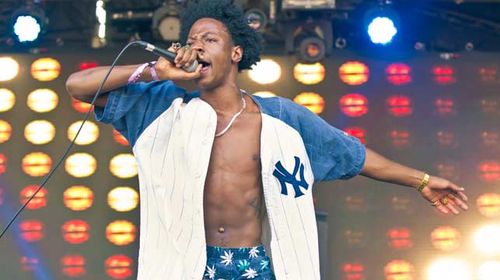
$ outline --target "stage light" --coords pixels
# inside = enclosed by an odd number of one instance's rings
[[[41,145],[46,144],[52,141],[55,136],[56,130],[54,125],[48,121],[44,120],[35,120],[26,125],[24,131],[24,135],[27,141],[33,144],[37,145]]]
[[[281,76],[281,66],[275,61],[271,59],[263,59],[256,64],[252,68],[248,73],[250,79],[255,82],[259,84],[268,85],[266,84],[271,84],[279,80]]]
[[[345,208],[350,211],[357,212],[363,212],[367,209],[367,205],[365,197],[361,195],[347,195],[344,200]]]
[[[365,269],[363,264],[355,262],[350,262],[352,263],[343,263],[341,266],[342,275],[342,279],[357,280],[362,280],[366,279],[365,276]]]
[[[3,120],[0,120],[0,144],[7,142],[11,137],[12,135],[12,129],[11,125],[7,122]]]
[[[259,91],[254,93],[253,94],[253,95],[258,96],[264,98],[274,97],[277,96],[275,93],[268,91]]]
[[[13,108],[13,107],[15,104],[15,99],[16,101],[15,95],[11,90],[4,88],[0,88],[0,112],[6,112]]]
[[[124,246],[129,244],[135,241],[136,235],[137,229],[136,231],[136,226],[132,223],[128,221],[124,220],[118,220],[109,224],[106,228],[106,237],[108,241],[115,245],[120,246]]]
[[[4,154],[0,153],[0,174],[2,174],[6,172],[7,168],[7,158]]]
[[[16,42],[24,44],[29,44],[34,42],[38,40],[41,34],[45,32],[45,30],[48,20],[43,9],[42,9],[35,3],[33,3],[37,1],[28,1],[27,5],[15,11],[14,12],[11,18],[11,23],[12,33]]]
[[[99,136],[99,128],[96,124],[91,121],[86,121],[75,142],[78,145],[88,145],[95,142]],[[67,135],[69,140],[72,141],[74,138],[83,121],[77,121],[69,126]]]
[[[44,225],[41,221],[37,220],[23,220],[19,225],[19,231],[20,229],[22,239],[23,239],[28,242],[35,242],[39,241],[45,237],[44,226]]]
[[[66,207],[74,211],[81,211],[89,209],[93,205],[94,197],[93,191],[89,188],[85,186],[79,185],[75,185],[77,186],[72,186],[66,189],[63,194],[63,202]]]
[[[62,232],[63,239],[67,242],[71,244],[80,244],[85,242],[89,240],[90,235],[89,231],[90,227],[88,223],[82,220],[71,220],[64,223],[61,228]]]
[[[285,24],[285,48],[288,53],[297,53],[299,61],[306,63],[313,63],[321,61],[323,58],[331,53],[333,46],[333,30],[331,21],[324,19],[315,20],[309,19],[305,21],[296,21]]]
[[[430,265],[427,271],[427,280],[472,280],[470,268],[464,261],[458,259],[450,258],[443,258],[435,261]]]
[[[346,115],[350,117],[360,117],[368,113],[368,102],[367,98],[363,95],[355,93],[349,94],[343,96],[339,101],[339,105],[342,112]]]
[[[437,173],[440,177],[447,178],[450,180],[457,180],[459,179],[458,174],[458,169],[459,169],[456,163],[457,162],[448,161],[446,162],[437,162],[435,165],[435,169]]]
[[[398,148],[407,147],[410,142],[411,133],[407,130],[399,129],[394,129],[389,132],[389,134],[392,145]]]
[[[133,262],[131,258],[125,255],[114,255],[109,257],[105,260],[105,264],[106,274],[110,277],[114,279],[124,279],[128,278],[132,276],[132,272]]]
[[[450,148],[456,146],[457,144],[456,136],[454,132],[446,130],[440,130],[436,132],[436,138],[439,145],[443,147]]]
[[[403,260],[393,260],[391,261],[385,265],[384,269],[385,277],[386,280],[413,280],[414,278],[414,268],[412,264],[407,261]]]
[[[495,147],[500,144],[500,133],[493,130],[484,130],[486,131],[482,131],[480,135],[482,142],[483,145],[487,147]]]
[[[342,81],[347,84],[352,86],[356,86],[361,85],[367,82],[369,78],[370,74],[369,69],[367,65],[361,62],[357,61],[347,61],[339,67],[339,76]]]
[[[35,177],[44,176],[50,172],[52,165],[52,160],[49,155],[39,152],[34,152],[28,154],[23,157],[22,162],[22,168],[25,173],[31,176]]]
[[[386,99],[386,104],[388,108],[388,112],[392,115],[396,117],[403,117],[411,115],[413,112],[412,101],[409,97],[401,95],[393,95],[395,96],[391,96]]]
[[[334,9],[335,7],[335,0],[283,0],[282,3],[282,9],[286,10],[288,9],[303,10],[330,9]]]
[[[392,41],[392,38],[397,34],[397,30],[392,19],[385,17],[376,17],[369,23],[367,31],[369,35],[372,42],[376,44],[386,44]]]
[[[500,162],[492,160],[487,160],[489,161],[484,161],[478,164],[478,168],[479,175],[482,180],[486,182],[493,182],[500,181]]]
[[[498,280],[500,273],[500,261],[488,261],[481,264],[478,269],[478,280]]]
[[[433,78],[436,83],[442,85],[448,85],[452,84],[456,82],[455,73],[455,71],[453,67],[448,65],[437,65],[439,66],[434,66],[432,69]]]
[[[76,153],[69,156],[66,160],[65,165],[65,169],[67,173],[74,177],[79,178],[87,177],[93,174],[97,167],[97,163],[95,158],[91,155],[87,153]]]
[[[324,65],[318,62],[313,64],[305,64],[299,63],[294,66],[293,73],[295,79],[301,83],[307,85],[312,85],[317,84],[323,81],[325,77],[325,73],[326,71]]]
[[[179,9],[175,0],[168,0],[163,3],[163,5],[156,10],[153,15],[152,22],[153,32],[156,37],[164,41],[173,42],[179,40],[180,32],[181,25],[179,17]]]
[[[113,139],[119,144],[123,146],[128,146],[129,144],[129,143],[125,137],[119,132],[117,130],[113,129],[112,133],[113,135]]]
[[[23,256],[20,259],[21,266],[22,270],[27,271],[34,271],[38,269],[40,264],[39,258]]]
[[[60,262],[62,267],[62,274],[72,278],[80,277],[86,274],[86,258],[80,255],[67,255],[62,258]]]
[[[365,246],[367,241],[367,237],[366,232],[358,229],[348,228],[350,229],[346,229],[343,233],[343,236],[347,245],[352,248],[361,248]]]
[[[31,66],[31,74],[33,78],[39,81],[46,82],[54,80],[59,77],[61,70],[61,66],[58,60],[51,58],[41,58],[34,61]]]
[[[322,96],[316,93],[312,92],[304,92],[299,94],[292,100],[296,103],[306,107],[308,109],[312,112],[316,114],[320,114],[324,109],[325,102]]]
[[[48,191],[44,188],[42,188],[33,198],[26,207],[27,208],[31,210],[41,209],[47,205],[47,199]],[[38,185],[30,185],[23,188],[20,193],[20,202],[23,206],[28,200],[35,192],[39,187]]]
[[[394,249],[407,249],[413,247],[413,242],[411,238],[411,231],[407,228],[392,228],[387,231],[387,235],[389,246]]]
[[[115,176],[122,179],[131,178],[137,175],[137,162],[132,154],[120,154],[113,157],[110,162],[109,167],[110,172]]]
[[[366,145],[367,143],[367,139],[366,141],[367,135],[366,130],[360,127],[348,127],[344,129],[343,129],[346,133],[359,139],[361,143],[365,144]]]
[[[486,225],[477,230],[474,235],[474,242],[478,250],[488,255],[496,256],[500,255],[500,239],[497,237],[500,236],[500,226],[491,224],[490,225]]]
[[[392,9],[386,5],[383,4],[368,10],[365,14],[364,19],[366,26],[368,35],[372,43],[382,45],[386,45],[392,42],[392,41],[398,32],[399,18],[396,12]]]
[[[72,102],[72,106],[77,112],[82,113],[87,113],[91,107],[92,106],[88,103],[77,100],[73,98],[71,98]]]
[[[480,197],[476,200],[476,204],[478,209],[481,214],[489,218],[493,218],[498,217],[500,216],[500,194],[492,193],[486,193],[479,196]]]
[[[107,198],[108,205],[113,209],[119,212],[125,212],[130,211],[136,208],[139,202],[139,195],[136,190],[130,187],[116,187],[109,192]]]
[[[461,235],[458,230],[450,226],[442,226],[435,229],[431,232],[431,241],[433,246],[437,249],[443,251],[452,251],[458,249],[460,246]]]
[[[387,78],[387,81],[392,84],[398,86],[407,84],[411,82],[412,82],[411,69],[411,67],[406,64],[402,63],[393,63],[389,65],[388,65],[385,70]]]
[[[454,100],[448,97],[439,97],[434,100],[435,111],[438,115],[443,116],[447,116],[454,115],[458,112],[456,112],[455,104]]]
[[[256,8],[252,8],[245,12],[245,19],[246,19],[249,26],[253,29],[257,31],[261,31],[264,30],[267,25],[268,20],[266,14],[261,10]]]
[[[58,95],[52,90],[48,89],[39,89],[30,93],[27,98],[27,104],[30,109],[36,112],[40,113],[44,113],[49,112],[53,110],[57,107],[59,99]]]
[[[19,71],[19,65],[16,60],[10,57],[0,57],[0,82],[4,82],[9,81],[13,79],[18,75]]]

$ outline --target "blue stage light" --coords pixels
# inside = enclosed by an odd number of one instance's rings
[[[48,20],[46,16],[44,11],[40,5],[34,2],[29,2],[17,10],[12,14],[10,23],[12,35],[16,42],[26,45],[31,45],[40,39],[41,35],[45,32],[46,25],[48,24]]]
[[[32,42],[37,40],[42,30],[42,25],[36,17],[29,15],[22,15],[15,18],[13,26],[13,30],[17,40],[22,43],[28,42]]]
[[[369,36],[372,43],[384,45],[390,43],[398,31],[396,26],[394,22],[391,18],[383,16],[379,16],[374,18],[373,18],[367,27],[367,31]]]

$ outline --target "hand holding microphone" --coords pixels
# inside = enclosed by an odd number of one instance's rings
[[[155,66],[154,66],[159,78],[162,80],[190,80],[199,78],[202,65],[197,62],[198,52],[188,46],[182,47],[178,44],[174,44],[167,50],[162,49],[143,41],[136,41],[137,45],[146,50],[160,56]]]

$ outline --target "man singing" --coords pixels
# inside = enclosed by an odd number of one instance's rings
[[[194,0],[183,10],[181,40],[186,46],[173,45],[169,50],[177,53],[174,64],[160,57],[156,63],[116,67],[104,86],[104,94],[97,99],[95,111],[98,120],[112,125],[129,140],[138,164],[141,202],[138,279],[287,279],[308,280],[320,278],[317,232],[312,196],[312,186],[315,181],[347,179],[360,174],[376,179],[418,189],[419,193],[441,212],[458,214],[460,209],[467,210],[466,197],[462,188],[444,179],[393,162],[364,147],[358,140],[333,127],[307,109],[283,97],[261,98],[248,94],[237,85],[237,75],[260,60],[261,43],[259,35],[246,24],[241,9],[227,0]],[[110,67],[99,67],[72,74],[67,81],[68,92],[75,98],[89,103]],[[181,80],[191,80],[198,89],[190,94],[175,83]],[[195,72],[189,73],[182,69],[196,60],[201,62]]]

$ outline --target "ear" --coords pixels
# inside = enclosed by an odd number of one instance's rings
[[[233,63],[239,63],[241,61],[243,54],[243,48],[241,46],[237,45],[238,46],[234,46],[232,50],[232,54],[231,58]]]

